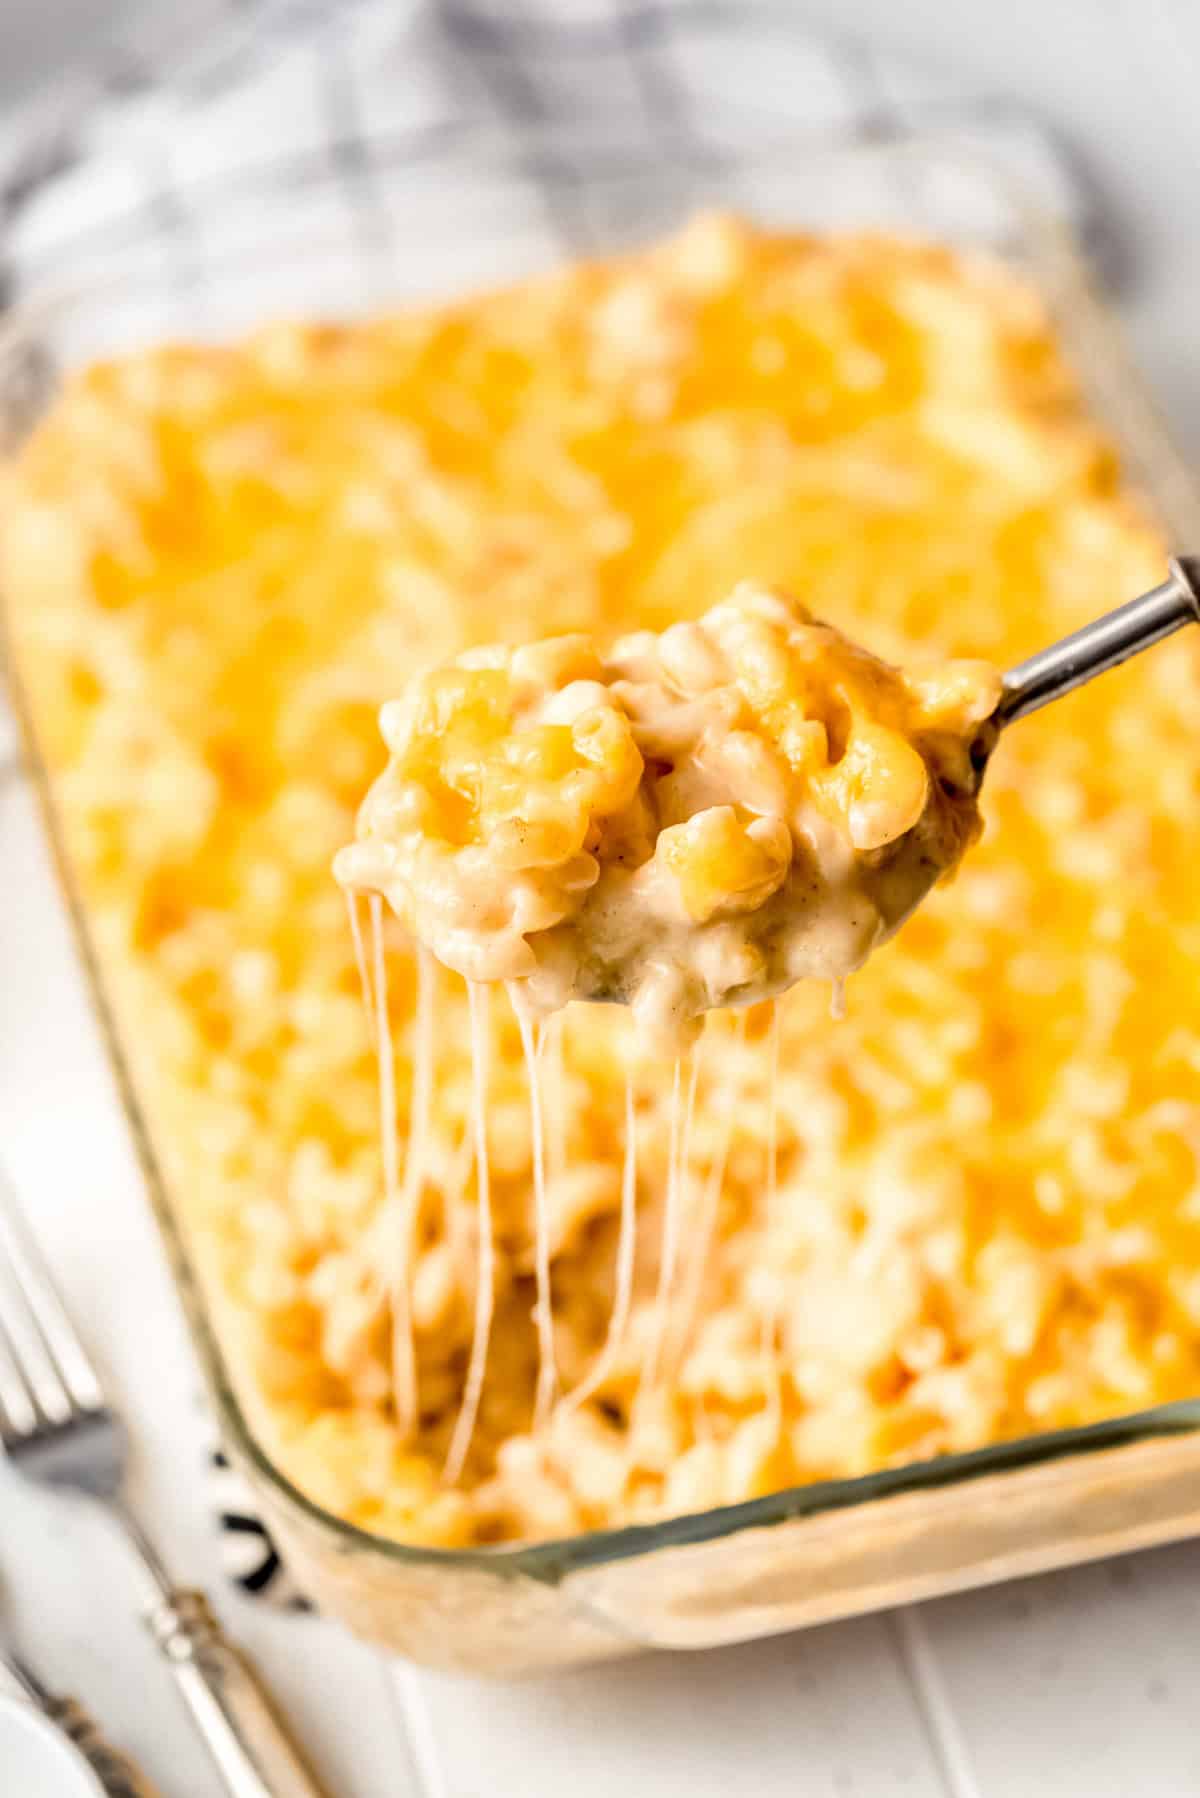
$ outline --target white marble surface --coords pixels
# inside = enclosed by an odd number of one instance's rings
[[[1200,1727],[1192,1689],[1200,1612],[1200,1542],[738,1649],[640,1662],[507,1689],[389,1666],[326,1623],[277,1617],[217,1592],[225,1619],[259,1658],[338,1798],[605,1798],[614,1790],[645,1798],[890,1798],[1193,1798],[1200,1789]],[[135,1422],[137,1495],[181,1576],[217,1586],[202,1476],[204,1428],[195,1373],[47,876],[24,787],[0,776],[0,1149],[19,1182],[69,1298]],[[1200,447],[1200,359],[1196,352],[1200,248],[1189,227],[1200,182],[1200,11],[1191,0],[963,0],[807,0],[804,15],[991,73],[997,87],[1027,94],[1067,129],[1101,182],[1128,251],[1124,306],[1137,346],[1182,440]],[[90,1514],[25,1494],[0,1470],[0,1579],[5,1610],[48,1676],[83,1693],[172,1798],[218,1798],[221,1790],[131,1610],[121,1547]],[[69,45],[85,44],[115,9],[83,0],[0,0],[0,107]]]

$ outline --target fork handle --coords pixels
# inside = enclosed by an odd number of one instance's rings
[[[174,1588],[146,1614],[149,1628],[168,1664],[232,1798],[326,1798],[326,1794],[286,1732],[256,1672],[225,1635],[202,1593]]]

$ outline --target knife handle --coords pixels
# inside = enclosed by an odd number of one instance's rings
[[[149,1626],[222,1776],[231,1798],[326,1798],[326,1794],[287,1733],[256,1672],[225,1635],[202,1593],[172,1588],[146,1615]]]

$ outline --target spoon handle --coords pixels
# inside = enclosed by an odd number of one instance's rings
[[[1002,696],[995,715],[996,725],[1008,724],[1036,710],[1157,643],[1186,624],[1200,622],[1200,557],[1182,557],[1170,560],[1168,580],[1030,657],[1004,674]]]

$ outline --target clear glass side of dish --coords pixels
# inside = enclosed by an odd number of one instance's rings
[[[28,730],[26,751],[83,962],[203,1372],[229,1449],[249,1475],[295,1574],[323,1608],[371,1641],[429,1664],[503,1675],[655,1648],[726,1643],[1183,1535],[1200,1527],[1200,1401],[1157,1408],[1091,1428],[1034,1437],[847,1481],[824,1482],[653,1526],[595,1533],[556,1543],[462,1551],[411,1549],[356,1529],[303,1497],[269,1459],[252,1424],[131,1081],[75,882],[55,825],[53,782]],[[617,252],[666,231],[699,207],[730,208],[786,229],[882,229],[982,251],[1001,260],[1040,289],[1097,416],[1123,448],[1127,469],[1177,543],[1200,541],[1200,493],[1168,440],[1072,235],[999,174],[948,143],[898,138],[863,146],[778,145],[758,161],[575,172],[569,207],[517,167],[463,163],[453,217],[444,208],[446,168],[427,189],[415,178],[360,215],[346,211],[335,171],[311,171],[303,187],[252,184],[227,197],[231,241],[245,247],[209,259],[195,242],[173,258],[80,245],[69,284],[32,281],[27,299],[0,328],[0,455],[13,453],[53,399],[62,372],[81,362],[171,337],[225,338],[282,315],[353,314],[415,298],[448,297],[577,255]],[[330,221],[327,240],[312,237],[315,216]],[[19,669],[8,670],[19,713]]]

